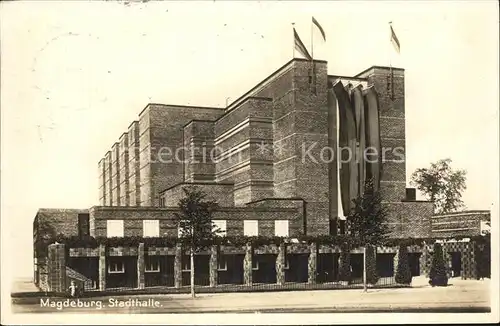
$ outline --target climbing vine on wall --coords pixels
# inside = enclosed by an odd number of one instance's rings
[[[299,236],[293,239],[282,237],[250,236],[230,236],[218,237],[204,244],[206,246],[216,245],[239,246],[250,244],[254,247],[269,245],[278,245],[282,243],[303,243],[310,244],[314,243],[321,245],[332,247],[339,246],[342,250],[360,248],[362,245],[359,240],[348,235],[339,235],[335,236],[325,235],[319,236]],[[126,246],[137,246],[141,243],[144,243],[145,247],[175,247],[177,243],[182,243],[182,239],[170,236],[164,237],[142,237],[138,236],[116,237],[109,238],[105,237],[93,237],[89,236],[83,237],[66,237],[58,235],[44,241],[40,241],[36,242],[37,250],[44,250],[48,244],[56,242],[62,243],[71,248],[97,248],[100,244],[113,247]],[[444,238],[406,238],[404,239],[389,239],[384,241],[382,245],[391,247],[403,245],[406,246],[421,246],[425,243],[432,244],[437,240],[447,240]],[[452,238],[458,241],[467,238],[479,244],[484,243],[489,243],[491,237],[487,236],[459,237]]]

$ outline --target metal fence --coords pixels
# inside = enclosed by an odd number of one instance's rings
[[[307,281],[303,282],[286,282],[279,284],[276,282],[253,282],[249,285],[242,282],[234,283],[219,283],[210,285],[210,276],[201,276],[195,277],[195,292],[200,293],[233,292],[252,292],[275,291],[310,290],[335,289],[363,289],[363,278],[353,278],[350,282],[338,281],[318,282],[312,283]],[[163,278],[161,283],[145,282],[145,289],[139,289],[136,287],[124,287],[106,288],[105,292],[113,292],[118,293],[122,292],[133,293],[190,293],[190,278],[183,278],[181,287],[174,287],[175,280],[173,276],[167,276]],[[394,277],[380,277],[376,284],[368,284],[368,288],[401,287],[405,287],[409,285],[396,284]],[[91,293],[98,290],[85,290]]]

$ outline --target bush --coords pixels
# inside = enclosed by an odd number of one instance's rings
[[[379,281],[379,276],[377,271],[376,260],[376,247],[367,245],[366,250],[366,280],[367,284],[375,284]]]
[[[350,282],[351,280],[351,272],[350,259],[350,255],[349,251],[343,251],[340,253],[339,272],[339,280],[341,281],[345,281]]]
[[[398,252],[397,266],[395,278],[396,283],[403,284],[410,284],[412,280],[411,270],[410,270],[408,254],[407,247],[404,245],[400,245]]]
[[[448,279],[441,245],[439,243],[435,243],[434,245],[431,264],[429,275],[430,281],[429,279],[429,284],[433,286],[447,286],[448,282]]]

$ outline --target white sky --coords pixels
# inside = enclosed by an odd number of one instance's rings
[[[306,46],[310,48],[310,22],[312,14],[323,25],[327,39],[326,45],[315,37],[315,57],[328,60],[329,74],[353,75],[373,65],[389,65],[390,44],[388,22],[391,21],[401,44],[401,55],[392,59],[392,64],[406,69],[406,114],[407,174],[438,159],[451,157],[453,167],[467,170],[467,188],[463,198],[469,209],[489,209],[498,197],[498,7],[495,1],[397,3],[329,2],[262,2],[132,3],[128,6],[119,3],[49,2],[1,2],[1,121],[2,251],[15,252],[16,276],[32,276],[32,221],[38,208],[87,208],[98,204],[97,163],[148,102],[210,106],[224,106],[227,96],[234,100],[292,58],[292,21]]]

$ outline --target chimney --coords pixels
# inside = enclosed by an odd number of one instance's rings
[[[405,200],[408,201],[415,201],[416,199],[416,189],[414,188],[406,188],[406,196]]]

